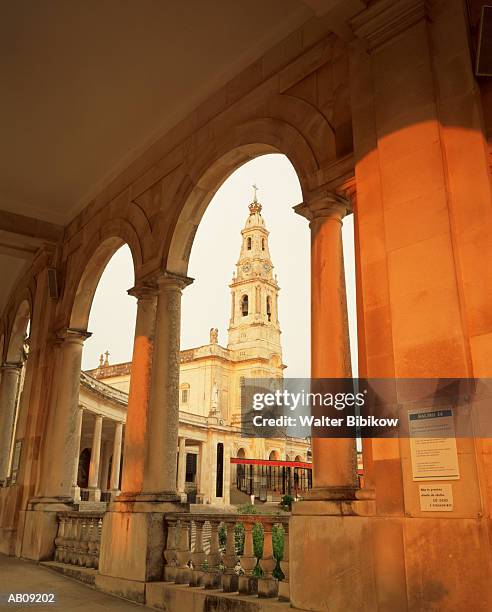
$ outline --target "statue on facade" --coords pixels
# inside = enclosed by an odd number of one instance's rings
[[[217,344],[218,342],[218,328],[211,328],[210,331],[210,344]]]
[[[220,391],[217,382],[214,382],[211,393],[211,406],[209,416],[210,417],[216,418],[218,423],[223,424],[223,420],[222,415],[220,408],[219,401],[220,396],[219,395]]]

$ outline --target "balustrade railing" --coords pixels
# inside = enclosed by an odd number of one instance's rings
[[[206,514],[177,513],[166,516],[167,532],[166,547],[164,553],[165,565],[164,580],[170,582],[208,589],[220,589],[224,592],[245,594],[268,598],[278,597],[284,600],[289,600],[288,521],[290,516],[262,515]]]
[[[97,569],[99,564],[99,555],[103,513],[64,512],[57,513],[58,523],[58,531],[55,540],[55,561],[62,563]]]

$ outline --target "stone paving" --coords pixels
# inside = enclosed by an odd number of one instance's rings
[[[26,610],[33,612],[37,610],[55,610],[65,612],[80,612],[86,610],[93,612],[111,611],[126,612],[142,611],[151,609],[100,592],[92,588],[70,579],[34,563],[0,554],[0,611],[11,612]],[[38,603],[34,604],[18,603],[7,603],[10,593],[29,594],[43,594],[55,593],[55,603]]]

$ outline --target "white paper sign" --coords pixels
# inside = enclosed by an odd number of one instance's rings
[[[453,414],[453,410],[449,408],[435,410],[413,410],[408,413],[409,423],[410,445],[413,477],[413,481],[440,480],[456,480],[460,478]]]
[[[454,507],[453,501],[452,484],[433,485],[429,484],[427,485],[419,485],[420,501],[420,507],[421,511],[434,512],[440,512],[453,511]]]

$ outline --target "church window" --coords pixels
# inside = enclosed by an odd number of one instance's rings
[[[188,392],[189,390],[185,388],[186,389],[182,389],[181,394],[181,400],[183,404],[187,403],[188,401]]]
[[[265,240],[263,237],[261,242],[262,248],[263,252],[265,249]]]
[[[249,312],[249,302],[248,295],[244,295],[241,299],[241,308],[242,316],[247,316]]]
[[[247,240],[247,250],[251,250],[252,248],[252,241],[251,237],[248,237]]]
[[[266,301],[266,309],[267,317],[268,321],[271,321],[271,300],[270,296],[267,296]]]

